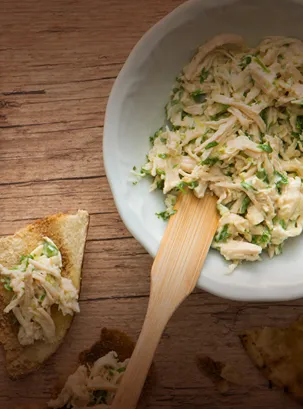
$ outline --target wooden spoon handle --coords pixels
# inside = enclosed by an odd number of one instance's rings
[[[153,359],[154,354],[160,340],[161,336],[169,318],[166,314],[158,313],[162,306],[159,304],[155,304],[151,298],[143,327],[130,361],[127,367],[127,376],[123,377],[117,393],[113,403],[110,409],[132,409],[136,408],[144,383]]]
[[[203,199],[198,199],[192,194],[180,195],[177,204],[178,213],[170,219],[152,268],[151,277],[151,291],[148,309],[142,331],[123,378],[113,403],[110,409],[135,409],[155,351],[168,320],[179,305],[191,292],[194,288],[210,246],[212,239],[217,227],[218,221],[216,209],[216,198],[208,195]]]

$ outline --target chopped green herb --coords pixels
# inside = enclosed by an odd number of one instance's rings
[[[258,245],[262,246],[262,247],[266,246],[270,243],[271,239],[271,235],[269,231],[267,230],[265,230],[262,235],[256,235],[252,237],[252,243]]]
[[[156,170],[157,175],[162,176],[160,175],[165,175],[165,171],[158,168]]]
[[[259,148],[265,152],[270,153],[274,152],[273,151],[273,150],[269,144],[259,144],[258,147]]]
[[[168,155],[164,153],[160,154],[158,154],[158,157],[162,159],[167,159]]]
[[[281,193],[282,185],[286,185],[288,184],[288,180],[287,176],[285,176],[277,171],[274,171],[275,175],[278,177],[278,181],[276,183],[276,187],[279,193],[280,195]]]
[[[173,106],[177,105],[180,101],[179,99],[173,99],[171,102],[171,106]]]
[[[133,181],[132,183],[134,186],[138,184],[138,181]]]
[[[189,183],[187,183],[187,186],[191,189],[193,189],[199,186],[199,182],[197,181],[193,181]]]
[[[245,214],[247,211],[248,207],[251,202],[250,198],[247,195],[243,200],[240,210],[239,214]]]
[[[160,137],[160,141],[163,143],[166,143],[167,141],[167,139],[166,138]]]
[[[3,283],[3,287],[8,291],[13,291],[12,287],[10,286],[11,278],[7,276],[3,276],[5,277],[1,278],[1,282]]]
[[[179,126],[171,125],[171,130],[175,132],[176,131],[180,130],[181,128],[181,126]]]
[[[278,57],[278,61],[280,62],[286,58],[281,54],[279,54]]]
[[[29,263],[29,259],[33,259],[35,258],[31,255],[27,255],[27,256],[24,255],[20,257],[20,264],[24,264],[23,266],[23,270],[24,272],[27,268]],[[18,269],[18,267],[15,268]]]
[[[122,368],[118,368],[117,371],[118,372],[120,373],[125,372],[126,368],[127,367],[120,367]]]
[[[200,75],[200,83],[202,83],[207,79],[209,75],[209,71],[207,70],[203,67],[203,68]]]
[[[46,296],[46,292],[45,292],[40,296],[39,301],[42,303]]]
[[[141,176],[147,175],[151,175],[151,171],[146,169],[143,167],[141,167],[141,172],[143,175]]]
[[[96,405],[107,404],[107,398],[108,392],[103,390],[93,391],[93,398],[91,403],[89,404]]]
[[[286,224],[285,219],[284,221],[283,219],[279,221],[279,223],[284,230],[286,230]]]
[[[228,105],[226,105],[222,104],[222,110],[218,113],[210,117],[211,120],[214,121],[219,120],[220,117],[225,114],[230,106]]]
[[[151,144],[154,145],[155,139],[161,134],[162,130],[162,128],[161,128],[157,131],[151,136],[150,137],[149,139]]]
[[[188,113],[183,110],[181,112],[181,120],[183,121],[186,116],[191,117],[192,115]]]
[[[157,188],[161,190],[163,190],[164,186],[164,180],[162,179],[158,181],[157,182]]]
[[[283,243],[282,243],[276,247],[275,250],[275,254],[278,255],[282,254],[283,247]]]
[[[268,108],[266,108],[261,111],[260,116],[265,123],[266,125],[267,123],[267,114]]]
[[[266,65],[261,61],[259,57],[255,56],[257,57],[254,57],[255,62],[265,71],[263,72],[270,73],[270,71]]]
[[[226,242],[229,237],[230,237],[230,233],[228,231],[228,224],[224,225],[221,231],[216,235],[215,240],[217,242]]]
[[[186,183],[182,181],[182,182],[179,183],[179,184],[175,187],[183,193],[187,193],[187,190],[186,192],[185,188],[187,185],[187,183]]]
[[[137,170],[136,166],[133,166],[133,170],[136,171]]]
[[[300,139],[300,133],[294,132],[292,132],[291,135],[297,139]]]
[[[173,167],[174,170],[177,166],[178,167],[179,164],[175,164]]]
[[[159,217],[157,218],[161,218],[165,221],[167,221],[170,217],[170,216],[175,214],[176,212],[176,210],[173,210],[169,212],[167,210],[159,213],[157,213],[155,214]]]
[[[296,122],[296,126],[300,134],[301,132],[302,134],[303,128],[303,117],[302,115],[298,115],[300,116],[297,116]]]
[[[43,245],[43,253],[46,257],[50,258],[51,257],[58,255],[59,252],[56,246],[53,244],[49,242],[45,241]]]
[[[197,90],[191,93],[191,97],[193,98],[196,103],[203,103],[205,100],[206,94],[204,93],[200,90]]]
[[[252,59],[253,58],[249,55],[243,57],[241,62],[240,65],[240,66],[242,69],[243,70],[251,63]]]
[[[218,142],[214,141],[212,142],[210,142],[210,143],[206,145],[205,149],[207,150],[217,146],[218,144]]]
[[[255,190],[253,186],[252,185],[248,183],[243,181],[242,183],[241,181],[241,186],[246,190]]]
[[[261,180],[268,184],[269,184],[269,180],[267,172],[263,169],[261,170],[256,172],[256,176]]]
[[[214,165],[221,160],[217,157],[210,158],[210,157],[205,160],[200,162],[201,165],[213,166]]]

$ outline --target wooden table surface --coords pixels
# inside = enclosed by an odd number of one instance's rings
[[[120,328],[136,338],[142,325],[149,294],[149,275],[152,259],[125,228],[116,210],[105,175],[102,157],[103,120],[108,96],[115,79],[132,48],[146,30],[179,4],[182,0],[2,0],[0,8],[0,208],[0,235],[7,235],[38,218],[51,214],[81,208],[89,211],[91,218],[83,270],[83,283],[80,304],[82,313],[76,317],[70,332],[62,347],[41,370],[26,379],[14,382],[9,380],[5,372],[2,353],[0,371],[0,407],[6,409],[33,403],[43,409],[55,385],[75,367],[78,353],[96,340],[103,326]],[[180,308],[169,323],[155,357],[155,378],[142,407],[154,409],[167,408],[191,409],[196,408],[282,408],[293,409],[299,406],[278,390],[269,390],[265,380],[252,365],[240,345],[238,333],[243,329],[259,325],[286,325],[302,311],[302,301],[297,301],[270,305],[230,302],[197,290]],[[231,388],[226,395],[219,394],[210,380],[198,371],[195,361],[198,352],[234,365],[243,375],[244,385]]]

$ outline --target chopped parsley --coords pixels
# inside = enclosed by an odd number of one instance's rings
[[[162,132],[162,128],[161,128],[157,131],[151,136],[150,137],[149,139],[151,144],[154,145],[155,139],[158,138],[158,137],[161,133]]]
[[[187,183],[187,186],[191,189],[193,189],[199,186],[199,182],[197,181],[194,181]]]
[[[268,144],[264,144],[266,143],[262,144],[259,144],[258,147],[259,148],[265,152],[268,153],[272,153],[273,151],[272,147]]]
[[[45,292],[40,296],[39,301],[42,303],[46,296],[46,292]]]
[[[49,242],[45,241],[43,245],[43,253],[45,256],[49,258],[54,256],[58,255],[59,252],[57,247],[53,244]]]
[[[196,103],[203,103],[205,100],[206,96],[205,92],[204,94],[201,90],[197,90],[191,93],[191,97],[193,98]]]
[[[259,57],[255,56],[254,59],[255,62],[262,68],[264,72],[269,73],[270,73],[270,71],[268,67],[263,63]]]
[[[126,368],[127,367],[120,367],[122,368],[118,368],[117,371],[118,372],[120,373],[125,372]]]
[[[27,256],[24,255],[20,257],[20,264],[22,265],[23,269],[24,272],[27,268],[29,263],[29,259],[33,259],[35,258],[31,255],[27,255]]]
[[[277,171],[274,172],[277,178],[278,179],[276,183],[276,187],[278,191],[279,194],[281,194],[282,185],[286,185],[288,184],[288,180],[287,176],[285,176],[279,172]]]
[[[157,188],[161,190],[165,189],[164,188],[164,181],[165,180],[162,179],[158,180],[156,184],[157,184]]]
[[[255,190],[255,188],[250,184],[244,181],[242,183],[241,181],[241,186],[246,190]]]
[[[259,245],[262,247],[266,246],[270,243],[271,239],[271,235],[268,229],[264,231],[262,235],[254,235],[252,238],[252,243],[258,245]]]
[[[169,220],[170,216],[174,215],[176,212],[176,210],[170,210],[172,211],[165,210],[167,211],[160,212],[155,214],[157,215],[159,219],[162,218],[164,222],[165,221]]]
[[[256,176],[261,180],[268,184],[269,184],[269,180],[267,172],[263,169],[260,170],[256,172]]]
[[[281,219],[280,221],[279,219],[279,223],[284,230],[286,230],[286,224],[285,220]]]
[[[187,190],[186,192],[185,188],[187,185],[187,183],[182,181],[182,182],[179,183],[176,187],[176,189],[180,190],[182,193],[187,193]]]
[[[207,150],[217,146],[218,144],[218,142],[214,141],[212,142],[210,142],[210,143],[206,145],[205,149]]]
[[[207,70],[203,67],[203,68],[200,75],[200,83],[202,83],[207,79],[209,75],[209,71]]]
[[[162,154],[158,154],[158,157],[162,159],[167,159],[168,155],[164,153],[160,153]]]
[[[210,157],[205,160],[200,162],[201,165],[213,166],[214,165],[221,160],[217,157],[210,158]]]
[[[230,106],[228,105],[226,105],[222,104],[222,110],[216,114],[210,117],[211,120],[214,121],[219,120],[220,117],[225,114]]]
[[[225,225],[224,225],[221,231],[216,235],[215,240],[217,242],[226,242],[231,235],[230,234],[228,231],[228,229],[229,225],[227,224]]]
[[[240,66],[242,69],[243,70],[251,63],[252,59],[251,55],[246,55],[248,56],[244,56],[241,61]]]
[[[250,198],[247,195],[243,200],[239,213],[241,214],[245,214],[247,211],[248,207],[251,202]]]
[[[107,398],[108,392],[104,390],[98,390],[93,392],[93,396],[91,404],[94,406],[95,405],[107,404]]]
[[[296,126],[300,134],[302,133],[303,129],[303,115],[298,115],[300,116],[297,116],[296,122]]]
[[[13,291],[12,287],[10,286],[11,278],[7,276],[3,276],[0,281],[3,283],[3,287],[8,291]]]
[[[260,114],[260,116],[266,125],[267,123],[267,116],[268,108],[266,108],[262,110]]]

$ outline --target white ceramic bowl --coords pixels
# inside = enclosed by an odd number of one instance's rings
[[[129,173],[134,165],[140,168],[150,147],[149,138],[164,122],[164,110],[174,79],[193,55],[200,44],[217,34],[228,32],[241,34],[249,44],[254,44],[263,37],[269,35],[285,35],[303,38],[302,16],[303,12],[303,1],[293,0],[190,0],[175,10],[147,32],[132,51],[116,81],[109,99],[106,115],[104,133],[104,157],[106,172],[118,210],[124,222],[129,230],[151,255],[155,256],[166,225],[154,215],[164,208],[162,193],[148,193],[150,181],[144,180],[135,186],[129,181]],[[282,255],[270,260],[264,255],[262,262],[244,263],[231,275],[226,275],[227,264],[217,252],[211,249],[198,282],[199,287],[217,295],[232,299],[256,301],[273,301],[294,299],[303,296],[303,237],[288,240]]]

